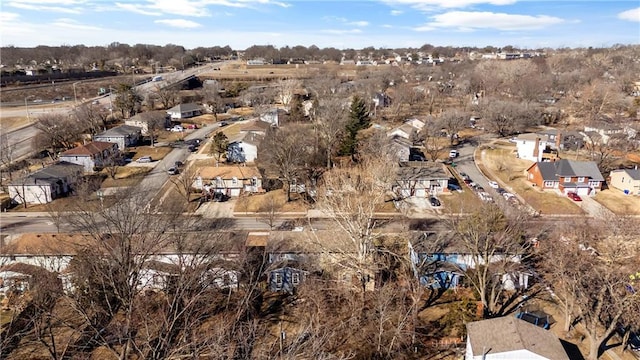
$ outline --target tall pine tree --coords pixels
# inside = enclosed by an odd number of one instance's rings
[[[353,98],[350,109],[349,117],[349,121],[346,126],[346,133],[340,149],[340,154],[344,156],[348,155],[353,157],[356,154],[358,142],[357,136],[359,131],[368,128],[370,125],[370,118],[366,103],[363,99],[356,95]]]

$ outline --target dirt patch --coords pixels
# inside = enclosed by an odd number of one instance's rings
[[[5,131],[8,132],[21,127],[25,126],[31,123],[31,121],[25,117],[4,117],[0,116],[0,124]]]
[[[640,199],[638,196],[626,195],[621,191],[616,189],[606,189],[608,190],[603,190],[597,193],[594,199],[601,204],[613,212],[618,215],[640,215]]]
[[[140,146],[138,147],[134,147],[128,148],[128,154],[135,162],[139,158],[145,156],[150,156],[153,161],[161,160],[169,153],[173,150],[171,147],[160,147],[158,146],[154,147],[148,146]]]
[[[137,185],[153,168],[151,167],[125,166],[118,168],[114,179],[108,176],[104,181],[101,187],[105,188],[110,187],[128,187]]]

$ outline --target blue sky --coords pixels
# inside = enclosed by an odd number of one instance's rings
[[[192,48],[200,46],[230,45],[233,49],[244,49],[252,45],[295,46],[295,45],[344,48],[360,48],[371,46],[378,48],[419,47],[427,43],[440,46],[513,46],[527,48],[552,47],[604,47],[616,44],[640,44],[640,0],[608,1],[534,1],[500,0],[376,0],[316,1],[308,0],[2,0],[0,7],[0,41],[3,46],[70,45],[106,45],[112,42],[164,45],[170,43]]]

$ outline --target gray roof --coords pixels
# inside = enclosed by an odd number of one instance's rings
[[[559,360],[568,360],[569,358],[557,336],[550,331],[541,328],[512,316],[503,317],[467,323],[467,332],[469,341],[471,345],[473,356],[479,356],[483,355],[483,351],[493,354],[522,350],[527,350],[533,353],[548,359]]]
[[[228,139],[228,144],[239,143],[246,143],[251,144],[257,146],[259,146],[260,142],[262,141],[263,137],[258,134],[253,133],[241,132],[236,135],[229,138]]]
[[[187,103],[185,104],[180,104],[175,106],[168,110],[166,111],[169,112],[177,112],[181,113],[188,112],[196,111],[201,109],[200,105],[195,103]]]
[[[139,127],[127,125],[120,125],[105,131],[101,133],[94,136],[94,139],[98,138],[107,137],[124,137],[129,136],[133,134],[141,132],[141,128]]]
[[[84,166],[62,161],[36,171],[30,174],[25,177],[11,182],[10,185],[39,185],[44,183],[49,184],[54,184],[59,181],[66,178],[70,175],[81,174],[84,168]]]
[[[538,162],[537,165],[544,181],[557,181],[559,176],[566,177],[587,177],[594,181],[605,181],[595,162],[587,161],[576,161],[563,159],[553,162]]]
[[[423,180],[442,179],[449,179],[451,175],[446,172],[443,164],[435,162],[420,162],[420,166],[405,166],[408,164],[401,164],[397,172],[397,180],[400,181]]]

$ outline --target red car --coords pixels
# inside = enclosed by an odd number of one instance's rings
[[[582,201],[581,197],[576,193],[572,192],[568,192],[567,195],[570,198],[574,201]]]

